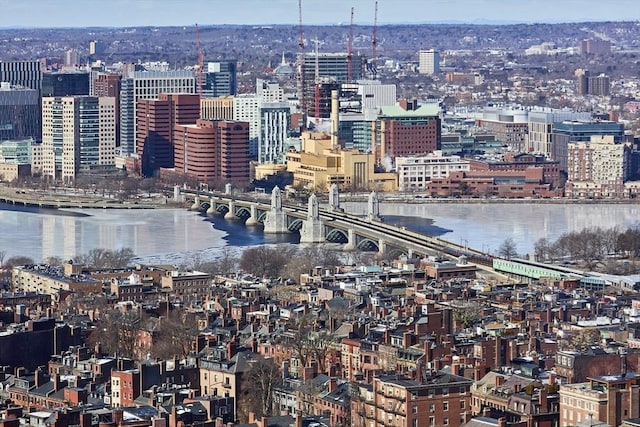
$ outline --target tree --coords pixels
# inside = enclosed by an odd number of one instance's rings
[[[544,238],[539,238],[534,244],[534,252],[536,261],[542,262],[549,258],[551,245],[548,239]]]
[[[179,357],[183,358],[190,354],[194,347],[194,343],[198,333],[197,314],[176,309],[169,314],[161,323],[158,337],[153,345],[152,352],[156,357],[165,358]]]
[[[91,267],[99,269],[106,268],[123,268],[130,264],[135,256],[131,248],[122,248],[114,250],[109,250],[102,248],[94,248],[87,253],[74,258],[74,262],[81,264],[85,264]]]
[[[591,346],[599,343],[601,337],[599,329],[594,328],[584,328],[579,331],[574,335],[570,339],[568,342],[565,342],[563,350],[580,351],[580,352],[588,350]]]
[[[0,250],[0,268],[4,266],[4,260],[6,256],[7,252],[3,250]]]
[[[35,264],[34,260],[31,258],[24,256],[15,256],[8,259],[7,260],[4,264],[5,267],[11,267],[18,266],[31,265]]]
[[[515,241],[513,238],[509,237],[502,243],[498,249],[499,256],[508,260],[512,258],[517,256],[517,249]]]
[[[273,411],[273,403],[274,391],[282,382],[282,377],[279,368],[272,359],[267,359],[260,357],[251,362],[252,365],[246,375],[248,395],[247,398],[247,404],[250,410],[255,413],[258,418],[272,415]]]
[[[151,197],[152,193],[152,192],[156,191],[158,184],[156,179],[154,178],[145,178],[140,181],[139,186],[140,190],[147,192],[149,197]]]
[[[283,269],[289,260],[286,252],[281,249],[263,246],[246,249],[242,254],[239,262],[240,268],[247,273],[251,274],[258,277],[279,277]]]
[[[89,343],[94,346],[99,345],[104,354],[117,354],[122,357],[133,358],[136,354],[138,338],[138,333],[140,330],[142,318],[141,314],[135,309],[124,311],[116,309],[108,309],[102,315],[95,328],[91,333],[88,339]]]

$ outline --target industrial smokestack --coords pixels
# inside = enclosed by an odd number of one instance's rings
[[[339,144],[338,138],[339,118],[339,109],[338,90],[332,90],[331,93],[331,148],[334,149],[338,148]]]

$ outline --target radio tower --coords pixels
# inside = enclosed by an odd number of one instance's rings
[[[299,24],[298,28],[299,32],[299,39],[298,44],[299,50],[297,82],[298,86],[298,97],[302,119],[302,125],[303,129],[306,129],[305,109],[304,84],[304,38],[302,18],[302,0],[298,0],[298,10]]]
[[[373,26],[372,43],[372,53],[371,64],[373,79],[375,80],[377,76],[376,60],[377,40],[377,31],[378,9],[378,1],[376,0],[375,3],[374,22]]]
[[[203,75],[204,61],[204,57],[201,46],[199,30],[198,23],[195,24],[196,34],[197,51],[198,59],[197,84],[197,92],[201,99],[203,94]]]
[[[353,55],[352,49],[353,41],[353,36],[354,14],[354,6],[351,9],[350,21],[349,34],[347,50],[347,65],[348,67],[347,80],[350,84],[352,81],[352,77],[353,63],[352,65]]]

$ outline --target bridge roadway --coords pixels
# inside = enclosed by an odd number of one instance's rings
[[[324,234],[329,242],[345,243],[348,248],[400,254],[425,256],[432,255],[442,255],[453,257],[466,256],[469,262],[484,266],[491,266],[493,258],[488,254],[438,238],[434,238],[399,226],[338,210],[332,211],[319,207],[318,214],[324,228]],[[194,200],[198,197],[199,210],[224,214],[226,218],[247,218],[257,216],[257,222],[263,222],[266,214],[272,207],[267,198],[262,199],[191,190],[180,190],[186,199]],[[308,220],[308,207],[301,204],[282,203],[282,210],[287,217],[288,229],[291,233],[300,230],[303,222]],[[230,205],[236,212],[230,213]]]

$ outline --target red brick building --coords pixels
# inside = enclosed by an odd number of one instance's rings
[[[160,94],[158,99],[151,99],[139,100],[137,104],[137,114],[136,151],[140,157],[140,170],[143,176],[152,176],[161,168],[172,168],[174,164],[174,151],[172,138],[177,124],[194,124],[199,119],[200,111],[200,105],[199,96],[190,94]]]
[[[193,125],[177,125],[173,135],[173,141],[175,157],[175,169],[177,173],[193,176],[203,180],[220,178],[224,179],[244,182],[249,180],[250,159],[249,154],[249,126],[248,122],[207,120],[199,120]]]
[[[548,160],[543,156],[525,153],[521,153],[517,154],[513,152],[508,152],[504,154],[502,161],[496,161],[477,159],[470,159],[470,169],[473,171],[496,171],[519,172],[524,172],[531,166],[542,168],[542,183],[551,184],[553,189],[561,185],[560,178],[560,166],[558,161],[552,161]]]

